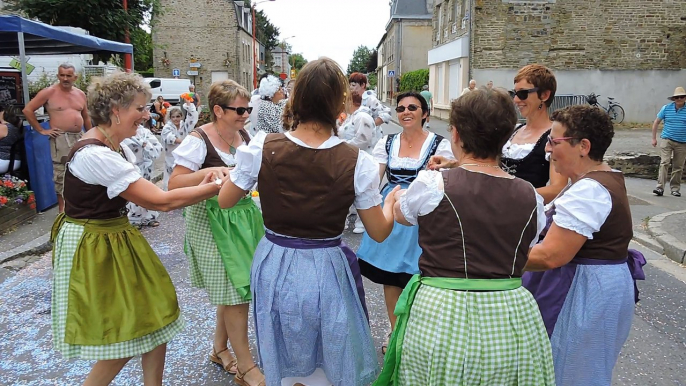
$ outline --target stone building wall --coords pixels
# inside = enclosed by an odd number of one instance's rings
[[[683,0],[648,1],[644,0],[608,0],[600,1],[578,0],[542,0],[528,1],[506,0],[474,0],[474,44],[472,52],[472,67],[476,69],[501,68],[518,68],[526,64],[538,62],[559,70],[599,69],[604,70],[676,70],[686,68],[686,7]]]
[[[238,27],[235,4],[231,1],[217,0],[207,0],[200,2],[193,0],[161,0],[163,13],[155,19],[152,35],[154,47],[154,70],[157,77],[172,77],[172,69],[181,69],[181,78],[189,78],[194,82],[204,104],[212,81],[229,78],[234,80],[252,90],[252,39],[250,34]],[[201,64],[198,77],[188,76],[189,63],[192,56]],[[167,67],[162,62],[165,54],[170,63]]]

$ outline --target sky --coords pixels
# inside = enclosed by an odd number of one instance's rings
[[[296,36],[285,40],[293,49],[293,53],[301,53],[309,61],[314,60],[322,56],[326,56],[336,60],[345,71],[355,49],[362,44],[374,50],[385,32],[385,27],[390,17],[390,11],[389,0],[276,0],[262,2],[256,5],[256,10],[262,10],[280,31],[280,40],[292,36]]]

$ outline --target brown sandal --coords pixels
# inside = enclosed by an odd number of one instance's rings
[[[209,356],[210,361],[214,363],[218,364],[224,368],[229,374],[234,375],[238,373],[237,365],[237,361],[234,357],[229,363],[225,365],[221,358],[218,355],[228,350],[228,347],[218,352],[216,350],[213,345],[213,352]]]
[[[254,386],[247,383],[244,379],[245,375],[251,371],[257,368],[257,364],[254,364],[253,366],[243,373],[237,368],[237,373],[235,376],[235,383],[240,386]],[[265,380],[263,380],[257,385],[255,386],[266,386]]]

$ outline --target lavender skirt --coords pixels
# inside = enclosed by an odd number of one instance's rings
[[[257,247],[252,265],[251,282],[259,359],[269,386],[281,385],[281,379],[288,377],[308,377],[318,368],[322,368],[328,379],[335,385],[367,385],[375,379],[379,368],[368,322],[358,294],[356,283],[347,256],[342,247],[340,238],[329,240],[314,240],[283,237],[268,231]]]
[[[551,339],[557,386],[572,385],[606,386],[611,384],[613,368],[630,331],[635,302],[639,299],[634,280],[645,278],[641,267],[646,263],[641,253],[631,249],[627,260],[613,261],[576,258],[566,265],[551,271],[524,274],[523,285],[531,291],[538,303]]]

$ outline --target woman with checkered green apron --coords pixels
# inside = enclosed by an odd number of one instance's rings
[[[248,312],[251,299],[250,280],[250,271],[255,250],[264,233],[264,225],[261,212],[248,194],[232,209],[221,209],[218,205],[216,196],[185,209],[184,215],[186,226],[184,249],[189,260],[191,281],[194,286],[205,289],[209,297],[210,303],[217,306],[216,322],[213,346],[209,357],[210,361],[219,364],[228,372],[236,375],[236,383],[243,385],[259,385],[263,377],[252,358],[248,342]],[[173,152],[175,164],[169,182],[169,189],[192,185],[208,173],[217,172],[226,175],[235,164],[236,147],[250,142],[250,136],[243,128],[251,110],[248,106],[250,98],[248,91],[231,79],[212,84],[208,97],[212,122],[192,131]],[[231,344],[235,357],[229,351],[227,342]]]
[[[511,176],[499,168],[498,156],[517,122],[514,107],[507,94],[493,90],[476,90],[452,102],[451,112],[451,145],[457,161],[453,162],[441,157],[433,157],[430,169],[453,168],[445,171],[422,171],[405,192],[401,191],[395,207],[395,221],[405,225],[419,225],[419,244],[423,251],[419,261],[420,274],[414,276],[405,288],[395,310],[397,321],[386,355],[382,373],[373,385],[555,385],[555,380],[550,343],[537,305],[531,294],[520,283],[529,250],[536,242],[545,224],[543,200],[530,183]]]
[[[53,255],[52,328],[54,347],[66,358],[97,360],[83,385],[108,385],[132,356],[142,355],[144,385],[161,385],[167,344],[184,326],[174,287],[167,272],[157,256],[140,232],[130,224],[126,212],[127,200],[154,210],[170,210],[193,204],[216,194],[221,186],[214,183],[215,175],[210,175],[198,182],[201,186],[190,187],[167,193],[143,178],[134,163],[135,157],[127,147],[120,147],[122,140],[135,134],[139,124],[150,116],[145,106],[150,97],[149,86],[136,74],[117,74],[91,83],[88,95],[89,113],[96,127],[75,144],[67,158],[64,195],[66,211],[58,216],[52,229]]]

